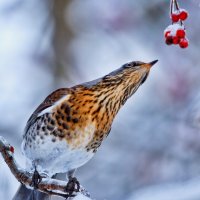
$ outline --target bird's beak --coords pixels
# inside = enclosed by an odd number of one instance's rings
[[[149,63],[145,64],[145,68],[146,67],[149,69],[155,64],[159,61],[157,60],[155,60]]]
[[[149,63],[148,63],[151,67],[159,61],[157,60],[155,60],[153,61]]]
[[[149,63],[151,66],[152,66],[158,62],[158,60],[155,60]]]

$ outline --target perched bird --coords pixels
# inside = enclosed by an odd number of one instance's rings
[[[117,113],[121,107],[131,95],[135,93],[139,86],[144,83],[149,74],[150,68],[158,61],[156,60],[149,63],[147,63],[136,61],[125,64],[118,69],[103,77],[93,81],[74,86],[70,88],[62,88],[57,90],[52,93],[41,103],[28,120],[23,138],[22,147],[23,152],[30,162],[31,167],[37,169],[39,173],[45,173],[51,176],[57,173],[63,173],[67,172],[69,175],[69,179],[73,179],[73,171],[88,162],[94,155],[103,141],[108,135],[111,129],[111,125]]]

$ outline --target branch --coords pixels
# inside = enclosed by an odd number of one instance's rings
[[[2,155],[4,160],[10,169],[12,173],[19,182],[24,185],[28,188],[35,189],[31,187],[33,173],[21,168],[17,163],[14,157],[14,149],[4,138],[0,136],[0,152]],[[38,185],[37,191],[38,190],[45,193],[46,193],[50,195],[55,195],[67,198],[69,197],[68,193],[66,192],[66,188],[67,182],[55,179],[49,178],[42,178],[41,182]],[[87,197],[90,197],[89,193],[81,186],[80,187],[79,192],[73,193],[74,197],[75,196],[79,193]]]

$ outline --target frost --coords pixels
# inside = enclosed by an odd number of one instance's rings
[[[169,35],[171,36],[175,36],[177,31],[177,30],[182,29],[184,29],[184,27],[179,24],[171,24],[173,25],[169,25],[164,31],[165,34],[167,31],[170,31]]]

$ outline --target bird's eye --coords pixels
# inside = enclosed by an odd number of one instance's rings
[[[122,67],[125,68],[132,68],[136,67],[137,69],[137,67],[142,65],[146,63],[144,63],[139,61],[132,61],[134,62],[130,62],[128,63],[123,65]]]
[[[145,63],[138,61],[135,61],[128,63],[124,65],[125,68],[134,67],[140,66],[144,64],[145,64]]]
[[[133,62],[132,63],[128,63],[122,66],[125,68],[127,68],[135,66]]]

